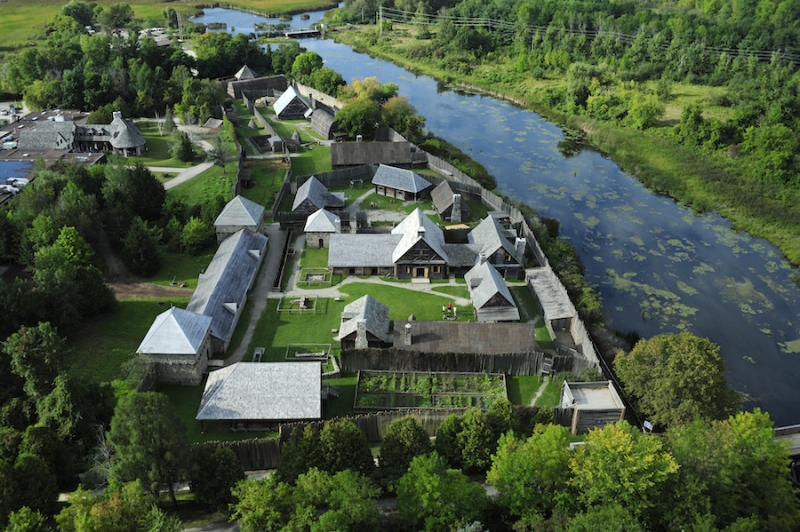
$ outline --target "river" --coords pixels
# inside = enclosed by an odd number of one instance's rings
[[[696,215],[667,198],[655,195],[601,153],[584,147],[569,157],[558,150],[564,135],[560,128],[541,119],[537,114],[491,98],[449,90],[430,77],[415,75],[388,62],[357,53],[331,40],[305,39],[300,45],[321,55],[327,66],[341,73],[347,82],[373,75],[380,81],[396,83],[426,120],[426,128],[470,154],[496,177],[501,193],[531,206],[543,215],[560,219],[562,236],[577,246],[586,268],[586,277],[601,293],[609,324],[621,331],[635,331],[644,337],[687,330],[718,343],[727,366],[727,377],[734,388],[747,394],[746,409],[757,407],[769,411],[777,426],[800,423],[796,386],[800,372],[800,289],[790,281],[794,270],[771,243],[731,229],[731,223],[716,214]],[[218,20],[240,29],[233,17],[244,15],[235,11],[214,10]]]

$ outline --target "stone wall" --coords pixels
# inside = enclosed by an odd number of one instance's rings
[[[151,355],[156,367],[157,380],[161,384],[173,384],[191,386],[197,386],[202,382],[202,378],[207,369],[211,346],[211,340],[210,335],[206,335],[197,355],[171,355],[163,354]]]

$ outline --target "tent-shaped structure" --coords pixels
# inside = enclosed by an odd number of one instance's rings
[[[342,312],[339,333],[336,339],[340,341],[343,349],[365,349],[369,347],[386,347],[392,345],[393,337],[390,329],[389,308],[369,295],[365,295],[345,306]]]
[[[260,76],[257,74],[245,64],[234,76],[237,81],[247,80],[254,79]]]
[[[283,94],[277,99],[273,105],[276,116],[281,120],[304,119],[306,113],[311,107],[308,101],[304,98],[290,85]]]
[[[242,229],[263,233],[265,229],[263,220],[265,211],[264,207],[241,196],[237,196],[227,203],[214,223],[218,242],[222,242],[224,239]]]
[[[138,348],[137,354],[150,356],[155,364],[159,382],[169,384],[180,384],[196,386],[201,382],[203,373],[205,372],[210,354],[210,335],[212,318],[175,307],[173,307],[157,316]]]
[[[301,420],[314,420],[322,418],[321,362],[305,362],[255,363],[239,362],[210,373],[201,400],[196,419],[202,421],[231,422],[238,423]]]
[[[380,164],[372,180],[372,184],[375,185],[377,194],[384,195],[400,199],[404,201],[416,201],[424,198],[426,191],[432,187],[432,184],[414,172],[407,170],[386,165]]]
[[[508,287],[500,274],[492,265],[481,258],[480,262],[465,274],[465,279],[474,308],[477,320],[482,322],[519,321],[520,317],[518,309]]]

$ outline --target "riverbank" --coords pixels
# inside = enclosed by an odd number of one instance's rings
[[[459,89],[480,93],[503,99],[534,112],[559,125],[582,131],[586,143],[606,154],[645,185],[658,194],[666,195],[698,212],[714,211],[731,220],[734,228],[770,240],[794,266],[800,265],[800,212],[787,196],[786,190],[746,177],[744,169],[738,166],[737,160],[697,152],[678,144],[665,136],[670,124],[643,131],[624,128],[578,116],[568,116],[547,108],[540,99],[544,97],[548,86],[555,86],[566,82],[557,80],[533,83],[529,77],[516,73],[511,77],[499,69],[496,76],[479,76],[441,69],[425,57],[411,58],[398,52],[399,47],[391,46],[389,38],[375,39],[372,27],[336,32],[334,38],[358,51],[379,57],[418,74],[428,75]]]

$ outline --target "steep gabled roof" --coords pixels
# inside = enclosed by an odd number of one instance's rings
[[[308,217],[304,228],[304,232],[309,233],[336,233],[336,222],[340,221],[339,217],[324,209],[320,209]]]
[[[366,295],[345,306],[342,312],[342,320],[339,331],[339,334],[336,339],[340,341],[357,331],[357,324],[359,320],[366,320],[366,328],[368,332],[384,342],[388,343],[392,343],[392,335],[389,331],[390,325],[389,312],[389,308],[385,305],[368,295]]]
[[[299,99],[307,108],[311,107],[308,101],[304,98],[290,85],[273,104],[275,114],[279,116],[288,107],[290,103],[296,99]]]
[[[504,279],[494,267],[488,261],[476,265],[465,274],[465,279],[479,321],[491,321],[500,320],[504,321],[519,320],[519,312]],[[484,307],[488,302],[498,294],[509,304],[496,307]]]
[[[392,261],[396,262],[412,248],[418,241],[423,240],[446,262],[448,257],[443,233],[440,228],[417,208],[392,230],[392,234],[397,234],[402,235],[402,238],[392,254]]]
[[[214,223],[215,226],[257,227],[261,221],[265,210],[263,206],[240,196],[236,196],[231,201],[227,203]]]
[[[175,307],[173,307],[157,316],[138,348],[136,353],[143,354],[192,355],[197,354],[203,341],[211,326],[212,318]]]
[[[238,80],[245,80],[254,79],[260,77],[256,73],[245,64],[234,76]]]
[[[344,205],[344,195],[329,193],[327,187],[320,182],[316,177],[312,176],[298,188],[292,207],[292,211],[296,210],[304,201],[309,200],[313,205],[319,209],[327,207],[340,207]]]
[[[518,262],[522,263],[522,257],[519,256],[515,247],[506,237],[506,231],[493,216],[488,216],[466,236],[471,244],[479,245],[482,253],[487,256],[494,254],[501,247],[509,254],[515,258]]]
[[[247,292],[256,274],[267,245],[267,237],[261,234],[242,229],[225,239],[220,245],[214,257],[204,273],[199,276],[198,285],[186,309],[212,318],[212,329],[211,334],[227,343],[232,335],[234,319],[239,305],[243,303]]]
[[[318,419],[322,416],[321,393],[321,362],[250,363],[239,362],[210,373],[203,393],[196,420],[275,420]]]
[[[411,142],[343,142],[331,144],[331,162],[333,166],[353,166],[369,164],[404,165],[412,165]]]
[[[414,172],[407,170],[386,165],[380,164],[372,180],[373,185],[379,185],[414,193],[418,193],[432,186],[432,184]]]
[[[121,117],[121,114],[116,113],[110,125],[112,132],[110,142],[113,147],[119,149],[134,148],[144,146],[146,142],[136,127]]]

